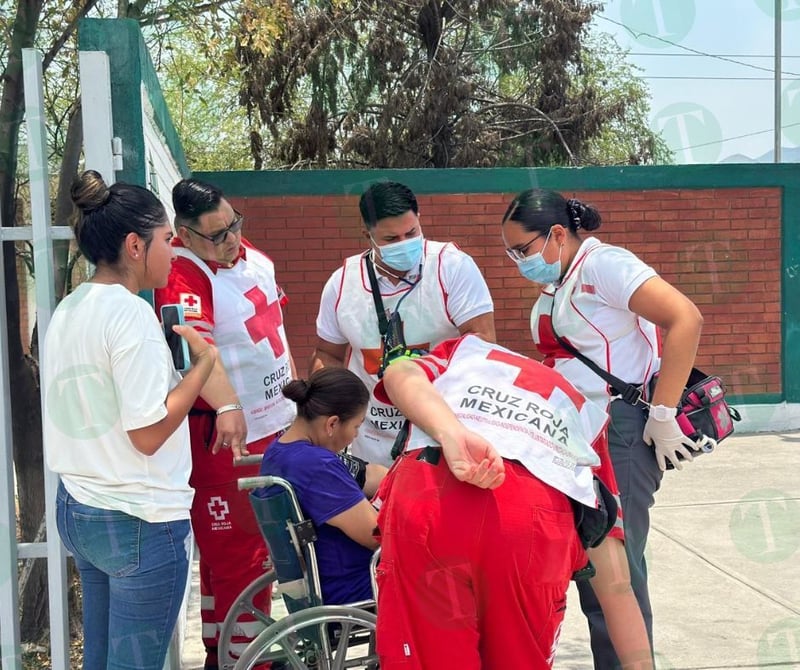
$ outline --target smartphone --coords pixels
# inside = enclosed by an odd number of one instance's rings
[[[165,337],[171,353],[175,369],[180,372],[186,371],[191,367],[188,348],[186,340],[171,329],[175,325],[182,325],[185,323],[184,318],[184,311],[182,305],[178,304],[166,304],[161,306],[160,313]]]

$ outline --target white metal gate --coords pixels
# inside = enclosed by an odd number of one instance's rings
[[[0,416],[3,428],[0,449],[2,453],[3,473],[0,483],[0,542],[0,639],[2,645],[2,665],[9,670],[21,668],[21,658],[18,613],[17,559],[47,558],[48,563],[51,649],[54,669],[69,669],[67,608],[66,553],[57,533],[49,531],[46,542],[16,544],[16,517],[14,501],[13,462],[10,399],[6,313],[4,308],[0,313],[0,381],[3,401],[0,405]],[[70,239],[72,235],[69,227],[51,227],[45,119],[42,84],[42,58],[38,51],[27,49],[23,52],[23,68],[31,201],[31,225],[0,229],[0,239],[4,242],[27,240],[33,243],[39,349],[42,350],[45,332],[55,305],[52,239]],[[55,529],[55,497],[58,477],[45,469],[46,526]],[[3,258],[0,253],[0,282],[3,276]]]
[[[53,670],[69,670],[69,651],[66,552],[55,529],[55,499],[58,481],[57,475],[45,469],[45,483],[47,542],[17,543],[10,395],[6,309],[0,309],[0,457],[0,618],[0,666],[5,670],[22,670],[19,616],[18,560],[46,558],[48,565],[51,658]],[[23,53],[24,90],[31,201],[31,225],[0,228],[0,244],[29,240],[33,247],[36,311],[39,351],[43,351],[44,338],[55,304],[54,268],[52,240],[72,239],[72,230],[66,226],[51,226],[47,139],[43,98],[41,53],[27,48]],[[115,181],[115,170],[122,169],[120,141],[113,138],[112,103],[109,56],[103,51],[81,51],[80,56],[85,165],[100,172],[108,185]],[[169,193],[169,187],[181,177],[181,171],[170,155],[149,115],[143,113],[140,126],[135,130],[148,158],[160,159],[160,171],[148,174],[145,185],[157,192],[160,183],[163,193]],[[180,665],[180,634],[177,634],[164,668],[176,670]],[[0,286],[5,297],[3,257],[0,253]],[[141,83],[136,81],[136,90],[128,94],[144,97]],[[172,211],[171,202],[164,202],[168,212]]]

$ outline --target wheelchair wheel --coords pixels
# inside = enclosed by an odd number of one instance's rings
[[[220,670],[232,670],[236,664],[238,656],[231,656],[231,640],[235,635],[239,616],[246,613],[254,617],[258,622],[262,623],[265,629],[274,624],[275,620],[260,609],[254,603],[255,599],[267,589],[271,597],[272,585],[277,580],[276,571],[272,569],[257,578],[241,593],[228,612],[219,633],[218,648],[218,661]]]
[[[290,670],[341,670],[348,669],[377,670],[378,660],[375,650],[375,636],[376,616],[364,610],[346,606],[330,605],[313,607],[285,617],[262,632],[244,651],[235,666],[235,670],[250,670],[257,664],[272,661],[272,667]]]

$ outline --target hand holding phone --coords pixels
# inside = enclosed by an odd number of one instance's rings
[[[173,330],[173,325],[181,325],[185,324],[183,307],[179,304],[166,304],[161,306],[161,317],[165,338],[171,353],[175,369],[180,372],[187,371],[191,366],[188,347],[186,341],[183,337]]]

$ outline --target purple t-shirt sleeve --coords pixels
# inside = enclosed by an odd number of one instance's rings
[[[260,473],[280,476],[286,479],[292,484],[305,517],[312,520],[316,526],[320,526],[337,515],[346,511],[364,499],[364,494],[342,461],[333,453],[305,442],[298,442],[286,444],[277,442],[267,448]]]
[[[331,518],[348,510],[363,500],[365,496],[342,461],[333,454],[323,454],[324,457],[308,464],[301,492],[298,493],[300,503],[306,514],[318,526],[328,522]]]

